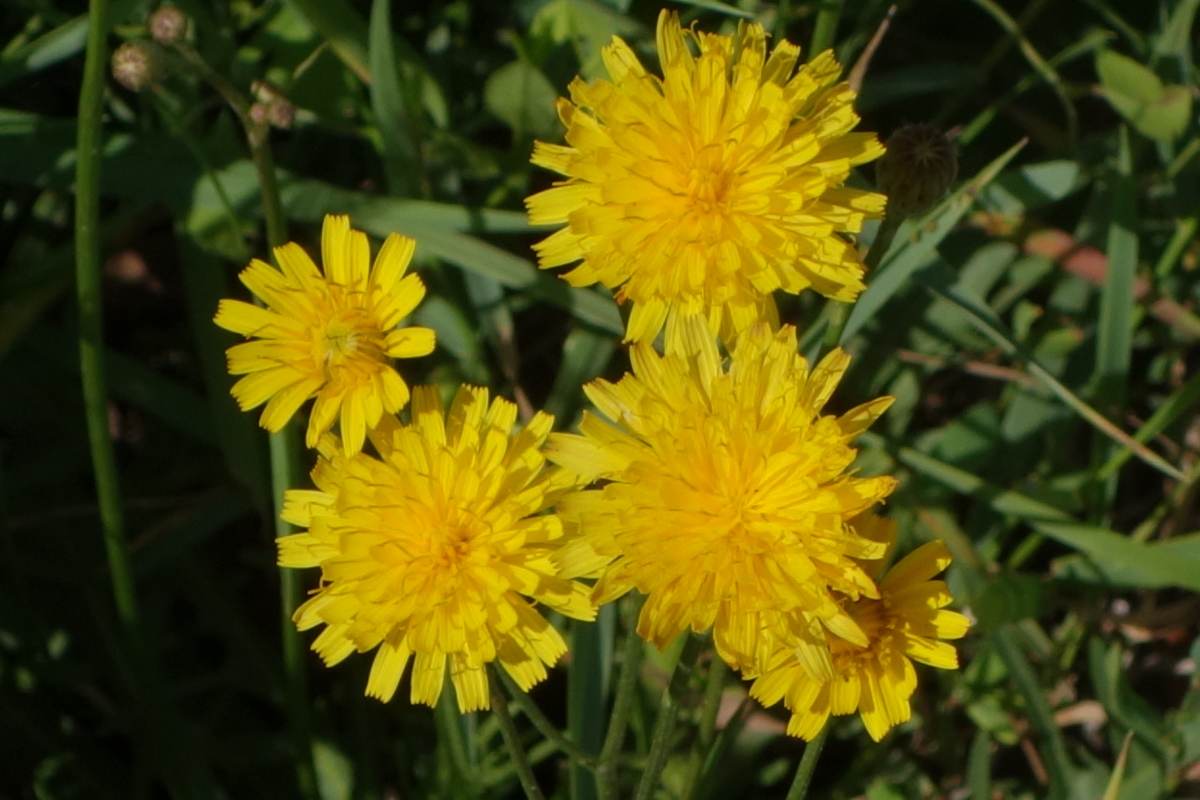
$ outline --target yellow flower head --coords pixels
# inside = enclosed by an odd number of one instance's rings
[[[833,659],[833,672],[818,678],[793,648],[794,642],[783,639],[769,666],[753,685],[750,693],[767,706],[781,699],[792,713],[787,733],[810,740],[820,732],[831,714],[842,715],[858,711],[869,734],[878,742],[893,725],[907,721],[911,715],[910,699],[918,684],[912,660],[943,669],[957,669],[957,654],[954,647],[941,640],[962,638],[970,624],[964,615],[943,608],[953,601],[944,582],[931,579],[950,564],[950,556],[942,541],[927,543],[897,563],[878,584],[879,597],[845,598],[843,607],[869,640],[865,648],[832,635],[828,637]]]
[[[875,586],[854,559],[880,558],[885,546],[857,535],[845,522],[885,498],[896,484],[891,477],[863,478],[845,473],[856,455],[849,443],[890,405],[892,398],[880,398],[837,417],[820,413],[850,361],[842,351],[834,351],[813,370],[796,352],[796,330],[788,325],[773,335],[764,323],[741,336],[726,371],[702,320],[689,322],[696,355],[657,355],[648,343],[632,348],[633,373],[614,385],[599,379],[584,388],[590,400],[613,424],[586,413],[578,435],[554,435],[547,450],[551,460],[587,478],[608,481],[603,487],[570,494],[559,504],[560,514],[580,528],[581,537],[558,553],[566,575],[599,577],[592,599],[603,604],[635,587],[647,597],[639,622],[640,635],[662,648],[688,627],[700,632],[713,627],[717,650],[736,669],[755,670],[771,646],[770,625],[779,614],[797,610],[809,626],[808,637],[823,647],[823,625],[866,645],[866,639],[831,593],[875,595]]]
[[[873,133],[850,133],[859,120],[852,108],[856,93],[839,81],[840,67],[828,51],[796,70],[800,49],[784,40],[768,54],[765,31],[759,24],[740,23],[736,37],[683,30],[675,12],[661,12],[656,40],[663,78],[647,72],[628,45],[617,37],[601,53],[611,80],[574,81],[557,108],[566,129],[566,146],[537,143],[531,161],[569,179],[526,200],[531,223],[567,225],[535,246],[543,269],[583,261],[564,277],[576,287],[600,282],[633,303],[626,340],[651,342],[666,323],[668,350],[674,350],[681,316],[705,314],[713,331],[727,339],[775,311],[770,293],[779,288],[794,294],[810,286],[826,296],[849,302],[863,289],[863,268],[853,247],[839,233],[859,231],[864,218],[881,215],[885,202],[883,195],[841,187],[852,167],[878,157],[884,150]]]
[[[378,648],[365,693],[386,701],[392,697],[411,656],[414,662],[411,701],[435,706],[443,684],[447,662],[462,712],[489,707],[486,663],[498,660],[525,690],[546,677],[546,671],[567,649],[562,638],[526,597],[579,620],[595,618],[585,585],[562,578],[551,557],[564,533],[558,516],[541,513],[576,484],[572,475],[546,464],[541,450],[554,418],[541,412],[514,436],[515,405],[498,397],[489,406],[486,388],[461,387],[446,418],[435,387],[418,387],[412,402],[412,424],[402,426],[390,415],[370,434],[380,459],[362,453],[346,457],[330,434],[323,438],[313,478],[318,490],[287,492],[283,519],[309,530],[279,539],[279,564],[288,567],[322,567],[322,586],[293,617],[301,631],[326,623],[313,647],[330,666],[354,652]]]
[[[418,305],[426,291],[418,275],[404,275],[414,250],[414,240],[395,234],[388,237],[371,267],[369,243],[365,234],[350,228],[348,216],[327,215],[322,232],[323,275],[302,248],[293,242],[274,249],[282,273],[256,258],[240,275],[241,281],[268,306],[264,308],[234,300],[221,300],[214,322],[220,327],[256,339],[228,349],[229,373],[243,376],[231,391],[243,411],[267,403],[259,423],[272,432],[280,430],[309,397],[316,397],[307,429],[306,444],[313,448],[340,415],[341,433],[347,455],[360,451],[367,430],[377,424],[385,412],[396,413],[409,401],[409,387],[389,363],[389,358],[411,358],[426,355],[434,349],[435,331],[421,327],[397,328],[398,323]]]

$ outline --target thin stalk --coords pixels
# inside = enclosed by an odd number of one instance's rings
[[[806,745],[792,784],[784,800],[805,800],[818,759],[830,729],[828,721],[815,738]]]
[[[303,797],[315,800],[319,797],[312,749],[304,645],[291,621],[301,593],[300,577],[294,570],[280,568],[282,652],[286,683],[286,694],[296,758],[297,781]],[[190,69],[222,96],[238,117],[243,127],[259,181],[268,245],[273,249],[286,243],[287,235],[269,137],[269,125],[264,121],[256,121],[250,113],[250,102],[242,92],[215,70],[189,45],[180,42],[175,49]],[[292,527],[281,519],[284,493],[299,484],[299,452],[296,430],[286,425],[282,430],[269,436],[269,448],[276,538],[292,534]]]
[[[715,651],[710,662],[703,705],[695,741],[689,760],[684,788],[680,793],[680,797],[687,800],[693,796],[704,764],[714,744],[716,723],[728,668],[725,663]]]
[[[671,751],[676,724],[683,697],[699,656],[707,644],[707,638],[685,632],[686,640],[668,686],[662,695],[648,760],[635,796],[635,800],[651,800]]]
[[[512,759],[512,763],[527,800],[544,800],[544,796],[534,776],[528,755],[522,745],[514,722],[508,710],[506,698],[493,669],[489,669],[489,677],[492,711]]]
[[[842,0],[821,0],[808,52],[809,61],[833,45],[842,8]]]
[[[616,689],[611,717],[596,768],[596,783],[600,800],[614,800],[617,796],[617,764],[629,720],[635,704],[643,652],[643,643],[636,631],[636,621],[640,605],[638,598],[633,598],[627,603],[631,611],[628,615],[626,636],[622,652],[621,673]]]
[[[864,268],[868,273],[877,269],[890,248],[903,220],[886,216],[882,221],[874,239],[863,261]],[[842,337],[852,304],[831,300],[828,304],[829,312],[829,322],[822,340],[822,354],[826,353],[841,344]]]
[[[192,797],[192,785],[186,778],[175,741],[156,664],[143,631],[126,536],[118,473],[109,431],[107,386],[104,366],[99,215],[99,199],[101,175],[102,119],[107,57],[108,14],[106,0],[90,0],[83,80],[78,108],[75,207],[76,284],[79,320],[80,366],[89,443],[112,594],[132,668],[133,693],[146,726],[145,738],[169,791],[176,798]]]
[[[125,535],[118,474],[109,430],[106,381],[103,354],[103,330],[99,241],[99,204],[104,76],[107,51],[107,0],[90,0],[86,59],[78,116],[75,213],[76,279],[79,319],[80,359],[87,426],[101,522],[113,593],[119,620],[127,635],[135,636],[140,629],[140,618]]]
[[[571,759],[593,771],[596,767],[596,758],[583,750],[580,746],[571,740],[550,721],[526,692],[522,690],[504,670],[496,670],[513,703],[530,721],[543,736]]]
[[[296,770],[302,796],[313,799],[319,797],[312,749],[304,645],[292,621],[302,590],[300,576],[295,570],[280,568],[282,648],[293,739],[297,757]],[[266,123],[252,123],[246,134],[259,179],[268,244],[273,249],[286,243],[286,230]],[[276,538],[292,534],[292,527],[281,518],[285,492],[300,483],[298,432],[292,425],[286,425],[283,429],[269,436],[269,454],[275,515]]]

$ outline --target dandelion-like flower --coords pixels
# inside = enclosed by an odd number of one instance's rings
[[[298,609],[294,618],[301,631],[326,624],[312,646],[329,666],[353,653],[378,648],[365,693],[385,701],[392,697],[411,657],[413,661],[411,701],[435,706],[441,691],[447,664],[462,712],[489,707],[486,664],[497,660],[524,690],[537,683],[567,649],[561,636],[529,601],[535,601],[578,620],[595,618],[585,585],[561,577],[551,557],[563,536],[563,526],[555,514],[543,514],[563,492],[576,487],[574,476],[546,464],[541,450],[554,418],[541,412],[515,435],[516,405],[498,397],[489,404],[486,388],[460,387],[447,417],[434,387],[418,387],[412,402],[412,424],[402,426],[389,416],[370,435],[380,457],[342,454],[331,434],[323,439],[313,478],[318,490],[287,492],[283,519],[309,530],[279,539],[281,566],[322,568],[321,589]]]
[[[322,230],[323,275],[302,248],[293,242],[274,249],[282,273],[256,258],[239,276],[242,282],[266,304],[266,308],[235,300],[221,300],[214,322],[220,327],[256,339],[228,349],[229,372],[242,377],[231,391],[243,411],[266,403],[259,423],[272,433],[281,429],[309,397],[316,397],[307,428],[306,443],[313,448],[338,418],[346,453],[359,452],[368,429],[376,425],[385,413],[395,414],[409,402],[409,387],[391,365],[390,358],[414,358],[431,353],[435,343],[434,330],[422,327],[396,327],[422,300],[426,289],[417,275],[404,275],[416,245],[412,239],[394,233],[386,239],[372,266],[367,235],[351,228],[347,216],[327,215]]]
[[[944,582],[930,579],[950,565],[950,555],[941,541],[924,544],[892,567],[878,585],[879,597],[845,598],[841,604],[867,638],[866,647],[829,635],[833,661],[833,673],[817,678],[785,635],[766,669],[753,684],[750,693],[768,707],[782,699],[792,713],[787,732],[810,741],[823,729],[830,715],[845,715],[858,711],[870,736],[878,742],[891,727],[909,720],[911,713],[910,699],[918,683],[912,660],[943,669],[958,668],[956,649],[942,640],[962,638],[970,627],[967,617],[944,608],[953,601]],[[894,541],[894,524],[890,524],[890,541]]]
[[[576,287],[600,282],[633,303],[626,340],[651,341],[666,324],[668,351],[676,348],[680,318],[699,313],[726,339],[775,312],[771,292],[777,289],[796,294],[808,286],[836,300],[852,301],[863,288],[863,268],[853,246],[839,234],[858,232],[864,219],[881,215],[886,200],[882,195],[843,187],[852,167],[878,157],[884,150],[873,133],[851,133],[859,119],[852,109],[855,93],[838,80],[841,68],[828,50],[796,70],[800,49],[783,40],[768,54],[763,27],[740,22],[736,37],[683,30],[675,13],[663,11],[658,20],[657,47],[663,78],[648,73],[626,42],[616,37],[601,53],[611,80],[599,80],[590,85],[577,78],[569,87],[571,100],[559,99],[558,112],[567,129],[565,146],[537,142],[531,161],[569,179],[526,199],[531,223],[567,225],[535,246],[542,268],[582,262],[563,277]]]
[[[578,435],[554,434],[547,449],[551,460],[589,479],[605,479],[606,485],[568,495],[558,507],[582,535],[557,555],[566,575],[599,577],[592,598],[598,603],[609,602],[634,587],[647,596],[637,628],[642,636],[662,648],[687,628],[701,632],[713,627],[716,649],[733,667],[754,672],[774,646],[767,632],[781,614],[790,614],[798,634],[812,642],[810,657],[817,663],[830,662],[823,627],[866,646],[866,635],[842,609],[834,594],[875,596],[875,585],[854,559],[880,558],[885,546],[858,535],[846,521],[888,496],[896,481],[889,477],[863,478],[846,472],[856,454],[849,443],[890,405],[892,398],[880,398],[837,417],[820,413],[850,361],[841,350],[834,351],[812,370],[796,352],[796,331],[788,325],[773,335],[764,323],[740,337],[726,370],[702,320],[688,322],[694,357],[675,352],[660,358],[648,343],[632,347],[633,372],[615,385],[599,379],[584,387],[588,397],[612,424],[585,413]]]

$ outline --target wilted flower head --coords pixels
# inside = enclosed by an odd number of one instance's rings
[[[426,289],[417,275],[404,276],[416,244],[412,239],[395,234],[388,236],[371,267],[369,243],[365,234],[351,229],[348,216],[326,216],[322,234],[323,275],[303,249],[293,242],[274,249],[282,272],[256,259],[239,275],[242,282],[266,304],[266,308],[235,300],[221,300],[214,322],[222,328],[256,339],[228,349],[229,372],[243,376],[231,390],[243,411],[267,403],[259,423],[270,431],[279,431],[309,397],[316,397],[307,428],[307,445],[313,448],[339,417],[344,447],[349,455],[360,451],[368,429],[376,425],[385,413],[397,413],[409,400],[409,387],[391,365],[390,358],[413,358],[431,353],[435,343],[435,331],[422,327],[396,327],[422,300]]]
[[[814,644],[813,659],[829,661],[823,627],[865,645],[868,640],[834,595],[875,596],[875,586],[856,560],[881,557],[885,546],[858,535],[846,522],[888,495],[896,482],[890,477],[867,478],[846,473],[856,453],[849,443],[890,405],[891,397],[874,400],[837,417],[820,413],[850,361],[840,349],[812,369],[796,352],[796,330],[788,325],[774,335],[762,324],[743,334],[725,368],[701,320],[690,323],[699,354],[658,356],[648,343],[632,349],[633,372],[615,385],[598,379],[584,390],[609,423],[586,413],[578,435],[555,434],[548,449],[549,458],[588,479],[604,479],[604,486],[568,495],[559,506],[563,518],[578,526],[581,537],[558,554],[565,574],[598,577],[592,598],[604,604],[635,587],[646,596],[637,630],[645,638],[662,648],[689,627],[698,633],[712,628],[717,651],[735,668],[755,672],[771,650],[770,637],[763,635],[781,614],[793,613],[798,632]]]
[[[541,412],[515,435],[516,405],[497,397],[489,406],[487,389],[461,386],[447,417],[435,387],[418,387],[413,398],[411,425],[401,425],[389,415],[371,435],[380,458],[361,453],[347,457],[330,434],[322,439],[320,459],[312,475],[318,490],[288,492],[283,517],[309,530],[278,540],[282,567],[321,567],[321,588],[294,615],[301,631],[325,623],[313,646],[328,665],[378,646],[366,692],[385,701],[392,697],[410,659],[414,660],[411,701],[436,705],[448,665],[461,711],[466,712],[489,707],[486,664],[498,660],[524,690],[539,682],[567,648],[562,638],[532,604],[538,603],[577,619],[595,618],[587,587],[562,577],[551,558],[564,533],[558,516],[541,513],[574,484],[574,477],[545,463],[541,450],[554,418]]]
[[[769,52],[761,25],[741,23],[734,37],[682,29],[676,13],[663,11],[658,20],[657,43],[663,78],[647,72],[629,46],[617,37],[601,53],[611,80],[575,81],[557,107],[566,129],[566,146],[537,142],[532,161],[569,179],[526,199],[531,222],[566,226],[535,246],[541,268],[580,263],[563,277],[576,287],[600,282],[633,304],[626,334],[628,342],[651,341],[666,324],[668,351],[679,345],[682,317],[704,315],[712,331],[728,338],[775,313],[771,293],[778,288],[794,294],[809,286],[836,300],[852,301],[863,287],[863,269],[852,245],[840,234],[858,232],[864,219],[883,212],[882,195],[842,187],[852,167],[878,157],[884,151],[873,134],[851,132],[859,119],[852,109],[855,93],[838,79],[841,69],[829,51],[796,69],[800,49],[785,41]]]

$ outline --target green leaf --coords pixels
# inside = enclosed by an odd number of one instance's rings
[[[1110,178],[1112,213],[1107,236],[1107,270],[1102,290],[1096,342],[1094,378],[1094,401],[1112,418],[1118,418],[1124,406],[1131,361],[1135,298],[1134,285],[1137,269],[1138,239],[1132,159],[1128,132],[1123,125],[1119,131],[1117,165]]]
[[[1166,25],[1154,45],[1154,54],[1159,57],[1168,56],[1182,59],[1186,55],[1192,33],[1194,21],[1200,5],[1200,0],[1182,0],[1171,13]]]
[[[1005,624],[1039,617],[1042,611],[1043,601],[1043,582],[1035,576],[1021,573],[1005,573],[992,578],[971,598],[971,608],[983,630],[988,631],[994,630]]]
[[[628,36],[640,32],[641,26],[624,15],[618,14],[595,0],[552,0],[538,10],[530,26],[531,39],[545,41],[557,45],[568,43],[573,47],[583,76],[588,79],[608,77],[600,55],[601,48],[609,44],[613,36]]]
[[[484,86],[484,102],[489,111],[508,125],[513,131],[515,140],[528,136],[551,138],[559,134],[560,124],[555,108],[558,92],[540,70],[525,61],[518,60],[502,66],[490,75]]]
[[[83,51],[87,35],[88,19],[86,14],[74,18],[32,41],[5,54],[0,60],[0,86],[46,68],[78,54]]]
[[[1153,71],[1134,60],[1111,50],[1101,50],[1096,57],[1096,70],[1100,77],[1103,94],[1118,112],[1140,132],[1150,138],[1168,142],[1176,139],[1185,131],[1191,116],[1191,92],[1187,87],[1175,85],[1165,86]]]
[[[372,109],[382,142],[383,156],[389,187],[392,193],[404,196],[416,195],[420,171],[418,146],[415,137],[418,122],[414,117],[398,70],[391,25],[390,0],[374,0],[370,18],[368,55],[372,79],[370,88]]]
[[[1135,585],[1151,588],[1174,586],[1200,591],[1200,562],[1156,549],[1107,529],[1078,522],[1067,512],[1012,490],[1005,490],[970,473],[906,446],[898,450],[895,457],[917,472],[955,491],[977,498],[999,513],[1022,519],[1037,531],[1084,553],[1105,569],[1122,570]],[[881,438],[869,432],[861,435],[859,441],[869,446],[882,443]]]

